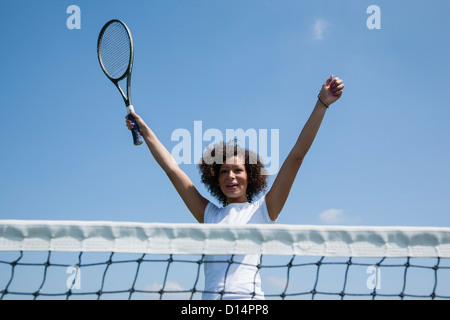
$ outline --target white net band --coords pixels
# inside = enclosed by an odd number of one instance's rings
[[[336,257],[415,257],[419,258],[432,257],[450,258],[450,228],[424,227],[385,227],[339,226],[265,225],[219,225],[146,223],[75,221],[34,221],[0,220],[0,251],[54,251],[77,252],[104,252],[162,254],[257,254],[313,256]]]

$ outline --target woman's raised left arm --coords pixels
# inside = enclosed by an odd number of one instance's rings
[[[342,96],[344,85],[341,79],[336,77],[330,76],[323,85],[314,108],[308,120],[302,130],[297,141],[282,166],[270,190],[266,196],[266,202],[270,218],[274,221],[277,219],[287,199],[297,174],[303,161],[315,138],[325,115],[326,111],[330,105],[338,100]]]

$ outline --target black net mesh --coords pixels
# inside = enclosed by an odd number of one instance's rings
[[[200,300],[205,292],[203,267],[207,263],[216,263],[207,260],[204,255],[162,255],[107,253],[28,252],[0,252],[0,300],[17,299],[102,299]],[[400,299],[450,299],[450,259],[438,258],[359,258],[345,257],[341,258],[292,256],[272,256],[264,255],[255,269],[261,277],[266,299]],[[225,277],[224,288],[216,293],[219,299],[235,293],[228,291]],[[231,267],[238,262],[232,255],[224,259]]]

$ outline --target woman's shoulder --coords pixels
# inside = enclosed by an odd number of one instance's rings
[[[219,213],[222,208],[221,208],[215,204],[213,202],[209,201],[205,209],[204,216],[204,223],[213,223],[213,222]]]

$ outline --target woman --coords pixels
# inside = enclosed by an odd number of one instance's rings
[[[344,85],[340,78],[330,76],[322,86],[317,102],[297,141],[282,166],[270,190],[258,201],[253,202],[253,198],[266,189],[266,177],[261,174],[262,165],[260,161],[249,161],[253,154],[247,150],[243,150],[235,145],[215,146],[208,156],[222,161],[211,162],[204,156],[199,166],[202,176],[202,181],[208,189],[224,206],[219,208],[200,194],[189,178],[180,168],[173,157],[143,120],[143,119],[132,111],[144,139],[154,158],[166,173],[189,210],[199,223],[218,223],[233,224],[270,223],[276,221],[286,201],[298,171],[305,157],[315,138],[328,107],[335,102],[342,96]],[[219,256],[207,256],[205,263],[205,289],[203,295],[203,299],[264,299],[258,268],[260,257],[252,255],[227,257]],[[132,129],[133,123],[127,119],[127,128]],[[222,153],[218,158],[216,152]]]

